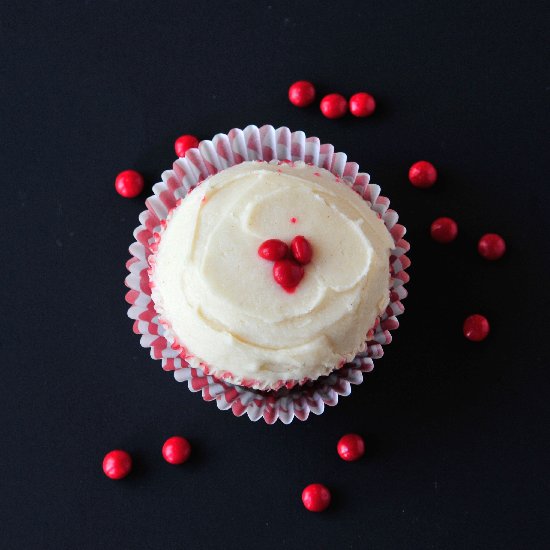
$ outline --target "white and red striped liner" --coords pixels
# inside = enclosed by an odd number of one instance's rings
[[[350,395],[352,384],[361,384],[364,372],[373,370],[373,360],[383,356],[383,346],[391,342],[391,331],[400,326],[396,317],[405,310],[401,302],[407,295],[404,285],[410,279],[405,271],[411,262],[405,254],[410,249],[409,243],[403,239],[406,229],[397,222],[398,214],[389,208],[389,199],[380,195],[380,186],[369,183],[370,175],[358,172],[358,164],[347,161],[347,156],[342,152],[335,153],[332,144],[321,144],[317,137],[306,137],[302,131],[292,132],[286,127],[276,129],[269,125],[258,127],[251,125],[243,129],[233,129],[227,134],[217,134],[211,141],[205,140],[174,163],[173,168],[162,173],[162,181],[153,186],[154,195],[146,200],[147,209],[139,215],[140,226],[134,231],[135,242],[129,248],[132,256],[126,265],[130,273],[124,282],[130,289],[125,297],[130,305],[128,316],[134,320],[134,333],[141,334],[140,345],[150,348],[151,357],[162,361],[163,370],[173,371],[176,381],[186,381],[190,390],[194,392],[201,391],[204,401],[216,400],[218,408],[222,410],[231,409],[236,416],[247,414],[252,421],[262,418],[270,425],[278,419],[287,424],[295,418],[306,420],[310,413],[321,414],[326,405],[333,406],[337,404],[339,395]],[[354,360],[329,375],[290,389],[284,387],[276,391],[261,391],[234,384],[207,374],[202,370],[190,367],[185,360],[186,350],[173,341],[167,330],[160,322],[152,301],[149,283],[150,256],[154,253],[159,232],[169,213],[182,198],[203,179],[233,165],[250,160],[277,160],[304,161],[329,170],[361,195],[379,215],[394,238],[395,245],[390,258],[390,303],[369,335],[365,350],[357,355]]]

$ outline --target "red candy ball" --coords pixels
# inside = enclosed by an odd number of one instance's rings
[[[288,249],[287,244],[280,240],[276,239],[270,239],[263,242],[258,249],[259,256],[267,260],[272,261],[276,261],[282,259],[287,255]]]
[[[144,185],[144,180],[141,174],[133,170],[125,170],[117,175],[115,182],[115,188],[118,194],[126,198],[133,198],[139,195],[143,191]]]
[[[184,438],[180,436],[173,436],[166,440],[162,449],[162,454],[165,460],[171,464],[178,465],[187,461],[191,452],[191,447],[189,442]]]
[[[359,117],[367,117],[373,114],[374,110],[375,112],[376,104],[375,99],[369,94],[365,92],[355,93],[350,99],[349,102],[349,109],[352,115]]]
[[[324,510],[329,506],[331,499],[331,494],[327,487],[321,484],[311,484],[304,488],[302,495],[302,501],[306,509],[313,512],[320,512]]]
[[[453,219],[446,217],[442,217],[435,220],[431,225],[430,229],[431,237],[436,241],[440,243],[448,243],[454,241],[458,233],[458,228],[456,223]]]
[[[506,245],[504,240],[499,234],[489,233],[482,236],[478,243],[478,253],[484,258],[488,260],[496,260],[502,257],[506,250]]]
[[[292,104],[298,107],[305,107],[310,105],[315,99],[316,92],[313,83],[303,80],[302,81],[298,81],[291,85],[288,91],[288,98]]]
[[[342,459],[346,461],[354,461],[362,457],[365,451],[364,440],[360,435],[354,434],[346,434],[338,441],[337,448],[337,452]]]
[[[310,243],[305,237],[301,236],[295,236],[291,243],[291,248],[292,254],[297,261],[303,265],[308,264],[311,260],[313,255],[313,251]]]
[[[304,268],[299,264],[291,260],[283,259],[275,262],[273,269],[273,276],[275,280],[279,285],[288,290],[293,289],[299,284],[304,275]]]
[[[490,331],[490,326],[488,320],[483,316],[479,314],[475,314],[466,318],[464,322],[463,329],[464,336],[471,341],[478,342],[484,340],[488,335]]]
[[[433,164],[427,161],[418,161],[410,167],[408,176],[410,181],[415,187],[422,188],[427,188],[432,186],[437,181],[437,172]]]
[[[347,102],[345,98],[341,95],[336,93],[331,94],[327,95],[321,100],[320,107],[322,113],[326,118],[333,119],[337,119],[342,117],[346,114],[347,110]]]
[[[125,477],[130,473],[132,466],[132,460],[130,455],[126,451],[120,450],[113,450],[106,454],[103,460],[103,470],[106,476],[112,479],[121,479]]]
[[[175,141],[174,145],[175,151],[178,157],[183,157],[189,149],[198,147],[199,141],[196,136],[190,135],[182,135]]]

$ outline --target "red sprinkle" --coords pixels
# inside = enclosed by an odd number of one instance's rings
[[[175,151],[178,157],[184,157],[187,150],[198,147],[199,141],[197,137],[193,135],[182,135],[175,140],[174,147]]]
[[[410,181],[415,187],[422,188],[429,188],[437,181],[437,171],[433,164],[427,161],[418,161],[410,167],[408,176]]]
[[[504,254],[506,250],[506,244],[504,240],[499,234],[489,233],[482,236],[478,243],[478,253],[484,258],[488,260],[496,260],[501,258]]]
[[[338,441],[337,448],[337,452],[342,459],[346,461],[353,461],[357,460],[363,456],[365,451],[364,439],[360,435],[354,434],[346,434]]]
[[[457,236],[458,232],[458,228],[456,223],[453,219],[446,217],[440,217],[434,221],[431,225],[430,229],[431,237],[436,241],[440,243],[449,243],[453,241]]]
[[[300,264],[304,265],[308,264],[311,260],[313,255],[313,251],[311,245],[307,239],[303,236],[299,235],[294,238],[291,243],[291,252],[294,257]]]
[[[478,342],[484,340],[488,335],[490,331],[490,326],[487,318],[479,314],[475,314],[466,318],[464,322],[463,329],[464,336],[471,341]]]
[[[273,276],[276,282],[288,292],[293,292],[296,287],[300,282],[304,275],[304,268],[299,264],[292,260],[286,259],[283,259],[276,261],[273,267]]]
[[[106,476],[116,480],[124,478],[130,473],[132,466],[132,460],[130,455],[126,451],[120,450],[113,450],[106,454],[103,460],[103,470]]]
[[[295,82],[291,85],[288,91],[288,98],[292,104],[298,107],[305,107],[310,105],[315,99],[316,92],[313,83],[303,80]]]
[[[139,195],[143,191],[144,185],[144,180],[141,174],[133,170],[125,170],[117,175],[115,182],[115,188],[118,194],[126,198],[133,198]]]
[[[306,509],[312,512],[320,512],[325,510],[329,506],[331,499],[331,495],[329,490],[326,486],[316,483],[318,484],[311,484],[304,488],[302,495],[302,501]]]
[[[367,117],[373,114],[375,110],[376,106],[376,102],[372,95],[365,92],[355,93],[350,99],[349,102],[349,107],[351,114],[357,117]]]
[[[346,114],[348,107],[345,97],[340,94],[333,93],[328,95],[327,95],[321,100],[320,107],[322,113],[326,118],[333,119],[337,119],[342,117]]]
[[[191,446],[187,439],[180,436],[172,436],[164,444],[162,450],[162,454],[165,460],[171,464],[178,465],[187,461],[191,453]]]
[[[270,239],[263,242],[258,249],[259,256],[267,260],[271,261],[275,261],[283,259],[288,253],[288,248],[287,244],[280,240],[276,239]]]
[[[297,223],[297,219],[296,217],[293,217],[290,219],[290,223],[294,224]]]

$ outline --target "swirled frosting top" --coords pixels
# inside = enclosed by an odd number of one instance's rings
[[[173,210],[162,232],[151,275],[152,296],[157,312],[177,342],[189,352],[188,362],[196,367],[206,364],[213,374],[228,373],[235,382],[251,381],[256,388],[274,388],[280,381],[315,379],[348,361],[363,347],[367,333],[389,302],[389,255],[394,243],[388,230],[367,203],[346,184],[326,170],[300,163],[278,165],[265,162],[246,162],[222,171],[206,179]],[[258,255],[258,246],[267,239],[279,239],[289,243],[297,235],[304,235],[313,247],[313,259],[305,268],[305,275],[293,293],[289,293],[276,283],[272,274],[273,264]]]

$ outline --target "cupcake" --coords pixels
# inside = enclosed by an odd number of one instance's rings
[[[279,418],[285,422],[322,412],[325,404],[333,405],[372,368],[372,360],[382,355],[382,345],[391,342],[390,330],[396,328],[405,292],[408,243],[402,239],[405,230],[378,190],[342,153],[334,153],[333,147],[284,128],[250,126],[204,142],[176,162],[153,189],[155,195],[146,202],[148,210],[141,215],[131,252],[128,301],[132,304],[128,315],[136,320],[134,330],[143,335],[141,343],[181,381],[187,381],[193,391],[201,390],[206,400],[216,399],[220,408],[231,408],[236,415],[247,414],[253,420],[263,417],[269,424]]]

